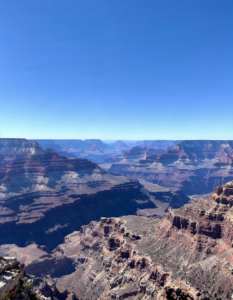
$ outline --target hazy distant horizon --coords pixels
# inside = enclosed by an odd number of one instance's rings
[[[122,141],[126,143],[126,142],[133,143],[144,141],[233,141],[233,137],[232,139],[208,139],[210,138],[204,139],[199,139],[201,138],[193,139],[143,139],[145,138],[133,140],[127,139],[113,139],[115,140],[96,138],[83,138],[85,139],[79,138],[31,138],[13,137],[1,137],[0,135],[0,139],[24,139],[32,141],[33,140],[55,140],[53,141],[60,140],[83,140],[81,141],[88,140],[100,140],[103,142],[108,144],[113,143],[118,141]]]

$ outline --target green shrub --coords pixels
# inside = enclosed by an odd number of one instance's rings
[[[15,279],[15,276],[13,275],[10,277],[13,279]]]
[[[21,292],[19,296],[21,299],[25,299],[25,295],[26,296],[24,292]]]
[[[26,281],[29,279],[26,277],[24,277],[23,280]]]
[[[8,292],[7,294],[6,291],[3,295],[3,299],[5,300],[9,300]]]
[[[33,283],[29,283],[28,284],[27,283],[25,287],[27,290],[31,290],[33,286]]]

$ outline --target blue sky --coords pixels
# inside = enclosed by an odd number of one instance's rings
[[[0,137],[56,138],[147,139],[233,139],[233,0],[110,0],[0,0]]]

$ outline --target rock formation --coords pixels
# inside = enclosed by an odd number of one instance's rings
[[[118,152],[125,151],[129,149],[129,148],[123,141],[119,140],[115,142],[110,144],[110,146]]]
[[[99,147],[94,144],[93,144],[88,148],[87,147],[86,151],[97,152],[99,152],[103,153],[103,152]]]
[[[16,259],[16,257],[8,257],[0,257],[0,300],[12,299],[39,300],[37,299],[46,300],[56,300],[54,299],[63,300],[78,300],[73,293],[71,293],[66,290],[61,291],[61,292],[57,289],[55,281],[49,276],[37,277],[30,275],[25,276],[25,269],[24,265]]]
[[[100,222],[92,222],[88,225],[82,226],[80,231],[74,232],[66,237],[64,243],[60,245],[49,255],[51,258],[57,255],[66,257],[72,261],[75,271],[58,279],[57,288],[61,291],[66,289],[76,295],[80,299],[144,299],[168,300],[183,299],[189,300],[206,299],[231,299],[233,292],[233,250],[232,246],[233,236],[233,180],[225,185],[217,187],[215,191],[211,197],[184,206],[176,210],[170,209],[165,216],[158,220],[134,216],[129,216],[118,218],[101,218]],[[40,264],[43,257],[38,262],[34,261],[34,269]]]
[[[16,257],[4,257],[0,256],[0,300],[6,299],[8,296],[8,300],[9,298],[13,298],[16,296],[20,286],[20,280],[23,278],[24,274],[24,265],[22,265],[17,261]]]
[[[134,146],[136,147],[131,148],[131,149],[124,153],[124,157],[131,158],[144,157],[142,156],[149,155],[158,154],[164,151],[161,149],[156,149],[144,147]]]
[[[104,143],[99,139],[88,139],[84,140],[54,140],[55,143],[63,148],[63,150],[68,150],[72,152],[80,151],[81,150],[85,150],[95,144],[95,146],[99,147],[102,150],[108,150],[112,148],[108,145],[109,144]]]
[[[79,229],[81,225],[87,224],[92,220],[97,220],[102,216],[120,216],[126,214],[136,214],[139,208],[153,208],[155,205],[146,194],[141,191],[142,185],[136,180],[128,179],[123,177],[110,175],[96,164],[84,159],[70,159],[60,156],[50,148],[42,155],[30,155],[17,160],[1,169],[0,170],[0,230],[1,244],[9,244],[14,243],[21,247],[34,242],[53,248],[59,243],[63,241],[63,237],[67,234],[75,230]]]
[[[182,141],[170,140],[143,140],[145,141],[141,141],[137,142],[137,146],[144,147],[152,148],[155,149],[159,149],[166,150],[174,148],[177,144],[181,142]]]
[[[0,168],[1,168],[10,163],[29,154],[35,154],[39,155],[44,153],[43,149],[40,146],[37,142],[29,142],[28,140],[24,139],[12,139],[0,138]]]
[[[108,172],[137,179],[142,179],[167,187],[176,187],[182,189],[187,195],[204,194],[212,192],[216,186],[223,184],[233,179],[233,168],[232,164],[233,146],[233,141],[183,141],[172,149],[162,153],[148,154],[146,158],[141,157],[137,160],[130,160],[129,157],[125,157],[111,165],[111,167],[107,168]]]

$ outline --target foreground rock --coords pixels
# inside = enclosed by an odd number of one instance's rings
[[[118,218],[103,218],[98,222],[92,222],[88,225],[82,227],[79,232],[74,232],[65,238],[65,242],[57,247],[49,256],[51,260],[57,256],[66,258],[72,261],[75,271],[58,279],[56,286],[59,291],[67,290],[74,293],[78,299],[155,299],[159,300],[172,299],[185,299],[189,300],[206,299],[231,299],[233,292],[233,250],[232,246],[233,234],[233,181],[217,188],[214,194],[209,198],[198,201],[176,210],[171,210],[161,219],[151,219],[135,216],[129,216]],[[43,257],[33,262],[33,270],[42,265]],[[48,272],[44,263],[44,273]],[[56,272],[50,275],[56,277]]]
[[[4,257],[0,256],[0,300],[6,299],[7,297],[12,298],[14,298],[17,294],[19,290],[20,286],[20,280],[23,278],[24,274],[24,265],[22,265],[17,261],[16,257]]]
[[[53,279],[49,276],[44,276],[43,278],[37,277],[30,275],[25,276],[25,270],[24,265],[16,259],[16,257],[8,257],[0,257],[0,300],[13,299],[20,300],[18,299],[33,300],[39,299],[43,300],[47,299],[50,300],[54,299],[63,300],[75,300],[77,299],[73,293],[69,293],[66,289],[61,292],[57,290],[56,284]]]

